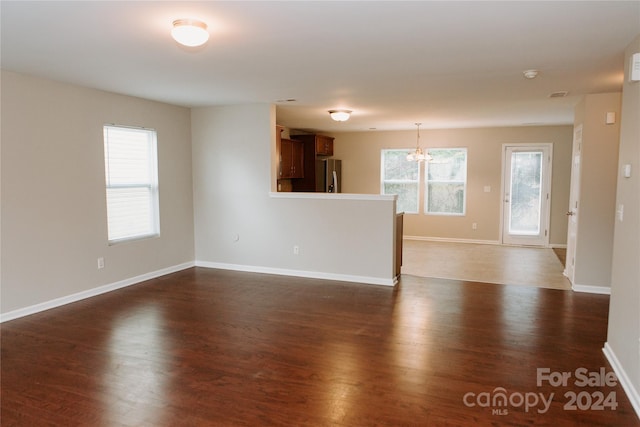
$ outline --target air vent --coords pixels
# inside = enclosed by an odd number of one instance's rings
[[[557,92],[552,92],[549,96],[549,98],[560,98],[565,97],[568,95],[568,91],[555,91]]]

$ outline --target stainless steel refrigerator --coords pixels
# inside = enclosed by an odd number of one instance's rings
[[[321,160],[316,160],[316,192],[341,193],[341,160],[333,159],[323,159]]]

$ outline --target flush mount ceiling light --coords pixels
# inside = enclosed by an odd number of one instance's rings
[[[330,117],[335,121],[340,121],[338,122],[346,121],[350,118],[351,110],[329,110]]]
[[[209,38],[209,34],[207,30],[207,25],[201,21],[193,19],[179,19],[174,21],[173,22],[173,28],[171,32],[173,38],[179,43],[185,46],[192,47],[202,46]]]
[[[539,73],[539,71],[534,69],[529,69],[531,70],[527,70],[523,71],[523,73],[524,77],[528,79],[532,79],[536,78]]]
[[[416,147],[415,151],[409,153],[406,158],[409,161],[415,161],[419,162],[432,160],[432,158],[429,154],[425,154],[421,148],[419,143],[420,137],[419,128],[422,123],[414,123],[417,127],[417,138]]]

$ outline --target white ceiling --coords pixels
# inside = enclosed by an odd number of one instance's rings
[[[300,129],[334,131],[415,129],[414,122],[423,122],[422,128],[513,126],[525,124],[572,124],[574,106],[584,94],[620,91],[623,77],[623,50],[640,30],[640,1],[501,2],[297,1],[224,2],[114,1],[107,2],[1,1],[1,68],[119,93],[186,106],[202,106],[259,103],[276,103],[278,124]],[[191,17],[206,21],[212,37],[204,48],[190,49],[181,47],[169,37],[172,20]],[[334,108],[353,109],[352,119],[343,123],[331,122],[327,110]],[[522,71],[533,68],[541,71],[535,80],[524,79]],[[549,98],[550,92],[570,91],[566,98]]]

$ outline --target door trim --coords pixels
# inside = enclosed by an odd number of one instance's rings
[[[580,192],[582,168],[582,141],[583,125],[580,124],[574,128],[571,159],[570,190],[567,217],[567,239],[566,237],[567,247],[565,268],[563,273],[573,285],[575,281],[575,253],[577,246],[577,234],[579,222],[580,209]]]

